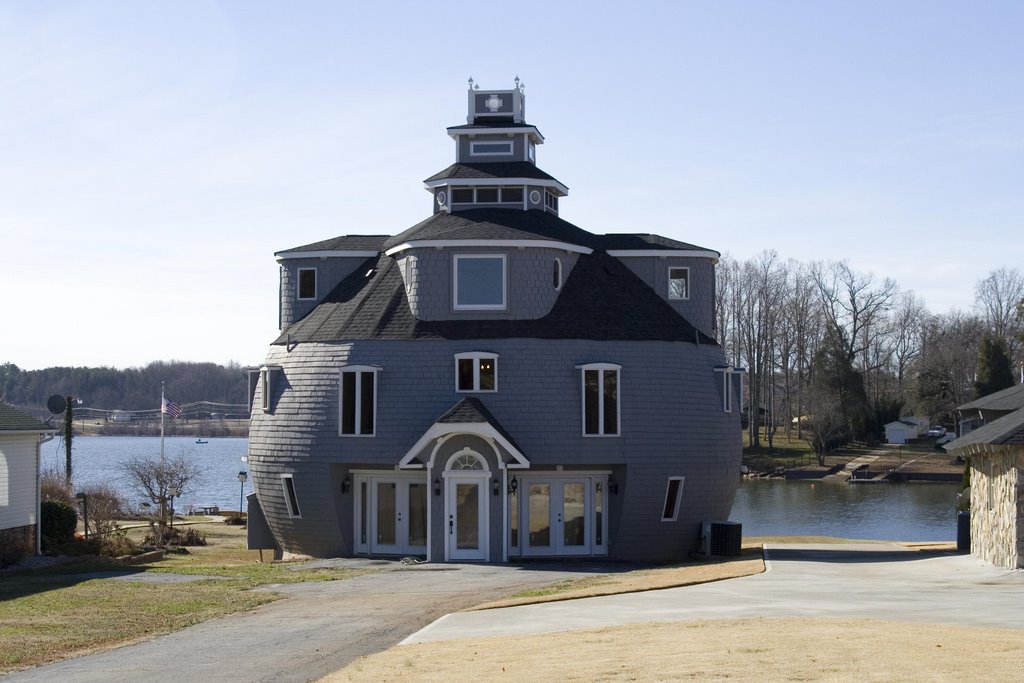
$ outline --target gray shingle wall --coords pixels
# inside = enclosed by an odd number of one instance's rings
[[[332,257],[327,259],[315,258],[296,258],[283,261],[280,270],[280,330],[284,328],[308,314],[319,301],[366,259],[357,257]],[[313,267],[317,270],[317,300],[298,300],[298,270]]]
[[[441,250],[430,248],[409,249],[397,258],[413,315],[422,320],[499,319],[534,319],[542,317],[550,311],[558,296],[553,284],[553,270],[556,257],[561,263],[563,283],[578,259],[578,254],[559,250],[538,248],[508,249],[489,247],[485,248],[448,248]],[[457,254],[506,254],[507,311],[456,311],[453,307],[453,257]]]
[[[620,257],[621,261],[663,298],[678,312],[701,331],[712,337],[716,337],[714,330],[715,280],[715,265],[707,258],[653,257]],[[689,267],[690,298],[686,300],[668,299],[668,271],[670,267]]]
[[[352,496],[340,493],[340,482],[349,466],[391,470],[437,418],[466,394],[455,393],[455,353],[466,351],[498,352],[498,392],[477,394],[536,468],[573,465],[613,470],[620,484],[619,495],[609,497],[609,535],[611,556],[641,560],[679,559],[695,546],[702,519],[726,519],[732,504],[740,462],[739,412],[723,413],[721,375],[712,369],[725,362],[719,347],[665,342],[605,342],[510,339],[479,342],[403,342],[369,341],[346,344],[300,344],[289,353],[284,347],[272,347],[266,362],[283,367],[272,389],[271,412],[253,414],[249,445],[250,466],[257,495],[273,531],[286,551],[323,556],[351,554]],[[579,363],[610,362],[621,364],[621,437],[582,437]],[[338,369],[345,364],[380,364],[377,406],[377,436],[370,438],[338,436]],[[660,522],[668,476],[687,477],[679,522]],[[292,472],[303,518],[288,518],[280,474]],[[503,527],[500,496],[491,496],[492,559],[499,559]],[[443,534],[441,512],[434,509],[432,537],[436,545]]]

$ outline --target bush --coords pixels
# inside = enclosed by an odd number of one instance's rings
[[[22,547],[14,544],[7,544],[0,542],[0,569],[15,565],[23,559],[27,553]]]
[[[40,471],[40,501],[54,501],[61,502],[73,507],[75,504],[75,499],[71,487],[69,486],[63,473],[54,467],[49,467]]]
[[[139,544],[129,538],[124,530],[117,530],[100,538],[100,554],[109,557],[116,557],[137,554],[140,549]]]
[[[207,545],[206,534],[192,527],[187,527],[182,532],[182,527],[169,527],[163,531],[163,539],[165,546],[203,546]],[[155,534],[151,533],[144,538],[144,545],[157,545]]]
[[[122,517],[125,505],[121,496],[108,484],[95,484],[83,489],[83,493],[87,495],[88,517],[90,535],[95,534],[99,536],[107,534],[117,529],[116,521]]]
[[[224,522],[229,525],[244,526],[246,525],[246,518],[240,514],[232,514],[224,517]]]
[[[41,503],[40,508],[41,538],[44,549],[49,551],[56,546],[60,546],[70,543],[74,538],[78,517],[75,509],[68,504],[56,501],[46,501]]]

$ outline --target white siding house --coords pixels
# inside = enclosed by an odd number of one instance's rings
[[[40,549],[39,524],[39,512],[40,508],[39,487],[40,444],[46,434],[53,433],[53,429],[9,406],[0,404],[0,556],[8,556],[19,549],[26,554],[38,554]]]

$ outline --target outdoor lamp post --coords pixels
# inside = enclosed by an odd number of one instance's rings
[[[238,473],[237,477],[240,483],[240,492],[239,513],[240,517],[242,513],[242,508],[244,492],[244,485],[247,480],[247,472],[243,470]]]
[[[83,512],[84,534],[85,540],[88,540],[89,531],[88,528],[88,513],[87,500],[88,496],[83,492],[78,492],[75,497],[81,502]]]

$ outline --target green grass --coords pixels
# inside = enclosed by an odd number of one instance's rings
[[[124,568],[98,561],[4,575],[0,581],[0,674],[175,630],[219,616],[249,609],[281,598],[279,593],[249,590],[259,585],[348,579],[365,571],[341,569],[301,569],[302,563],[258,563],[258,552],[245,550],[245,529],[216,522],[201,525],[210,545],[190,549],[188,554],[168,554],[163,560],[136,569],[159,573],[170,572],[211,577],[186,584],[150,584],[123,580],[86,578],[89,572]],[[141,538],[146,529],[133,529],[128,534]]]
[[[786,437],[784,430],[776,430],[773,439],[773,448],[768,448],[767,430],[763,426],[760,430],[761,448],[751,448],[746,445],[749,441],[748,430],[742,430],[743,445],[743,463],[755,471],[773,471],[777,469],[812,468],[818,467],[817,458],[808,439],[797,438],[795,429],[791,431],[790,438]],[[844,464],[850,460],[877,450],[881,446],[871,446],[861,443],[852,443],[827,453],[825,457],[825,467],[829,468],[837,464]],[[922,452],[927,452],[927,448],[922,445]],[[803,434],[809,437],[809,432],[805,430]]]

